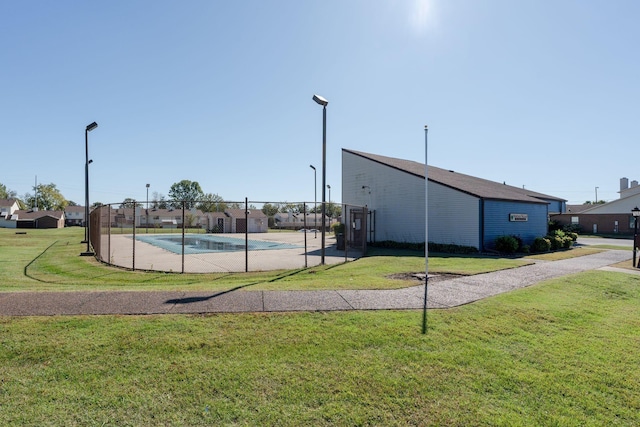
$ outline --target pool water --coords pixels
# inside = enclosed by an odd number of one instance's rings
[[[217,252],[231,252],[244,251],[247,246],[244,239],[212,234],[185,235],[184,242],[185,247],[184,254],[191,254]],[[153,245],[177,254],[182,254],[182,235],[151,235],[145,234],[136,236],[136,240]],[[300,248],[300,246],[284,243],[256,240],[248,240],[248,250],[266,250],[291,249]]]

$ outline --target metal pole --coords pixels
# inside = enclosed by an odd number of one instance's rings
[[[182,201],[182,261],[181,272],[184,273],[185,271],[185,217],[186,201]]]
[[[146,234],[148,234],[148,219],[149,221],[148,206],[149,202],[148,195],[150,184],[147,183],[146,186]]]
[[[314,238],[317,238],[317,173],[316,168],[312,165],[309,166],[314,170],[314,227],[315,231],[314,234]],[[306,205],[305,207],[305,212],[306,210]],[[306,230],[306,225],[305,228]]]
[[[133,204],[133,228],[132,249],[132,270],[135,270],[135,251],[136,231],[136,202],[134,199]],[[125,219],[126,221],[126,216]]]
[[[248,259],[248,253],[249,249],[248,240],[248,208],[248,199],[249,198],[245,197],[245,272],[249,272]]]
[[[96,122],[92,122],[92,123],[86,126],[85,131],[85,231],[86,251],[80,254],[82,256],[93,256],[94,254],[90,249],[90,232],[89,209],[89,176],[88,167],[90,163],[88,153],[88,132],[94,129],[98,126]]]
[[[307,234],[306,209],[306,203],[303,203],[303,225],[305,230],[304,231],[304,238],[305,258],[305,268],[309,267],[308,266],[307,255],[308,250],[307,243]]]
[[[88,131],[89,130],[85,129],[85,153],[86,157],[85,162],[85,241],[87,245],[86,250],[87,254],[90,251],[89,246],[89,195],[88,166]]]
[[[633,266],[635,267],[637,266],[636,262],[637,246],[637,231],[638,227],[637,225],[638,221],[638,217],[634,216],[634,241],[633,246],[634,244],[633,253]]]
[[[428,290],[428,212],[429,214],[428,207],[428,142],[427,138],[428,128],[425,124],[424,131],[425,129],[425,280],[424,295],[423,314],[422,333],[426,335],[427,329],[427,312]]]
[[[322,174],[322,199],[321,220],[322,224],[321,243],[321,264],[325,266],[325,236],[326,232],[325,227],[325,219],[324,221],[326,210],[325,202],[326,184],[326,104],[323,107],[323,140],[322,155],[323,159]]]

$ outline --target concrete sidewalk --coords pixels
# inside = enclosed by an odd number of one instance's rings
[[[138,292],[105,291],[85,292],[30,292],[0,293],[0,316],[147,314],[310,311],[353,310],[422,309],[424,300],[424,285],[394,290],[289,291],[250,291],[240,290],[211,293],[201,292]],[[606,266],[630,259],[632,255],[629,251],[610,250],[596,254],[552,262],[538,262],[532,265],[490,273],[432,282],[428,286],[428,308],[446,308],[458,306],[502,293],[532,285],[544,280],[594,269],[606,269],[620,271]],[[637,273],[631,270],[622,270],[632,274]]]

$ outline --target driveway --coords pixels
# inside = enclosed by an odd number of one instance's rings
[[[590,237],[579,237],[576,243],[576,246],[604,245],[609,245],[625,247],[633,248],[633,238],[612,238]]]

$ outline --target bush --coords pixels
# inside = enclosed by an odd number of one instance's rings
[[[339,234],[344,234],[345,227],[344,224],[340,223],[335,223],[331,225],[331,227],[333,232],[336,236]]]
[[[495,249],[501,253],[512,254],[517,251],[519,246],[518,241],[514,236],[501,236],[496,239],[495,244]]]
[[[456,254],[466,255],[471,254],[475,254],[479,252],[477,248],[469,246],[465,246],[452,244],[442,244],[430,242],[428,246],[429,252]],[[377,242],[373,242],[368,244],[369,247],[373,247],[391,249],[404,249],[420,251],[424,252],[424,243],[413,243],[389,241],[381,241]]]
[[[551,246],[551,242],[549,239],[541,237],[536,237],[531,247],[531,251],[534,253],[542,253],[547,252],[550,250]]]

